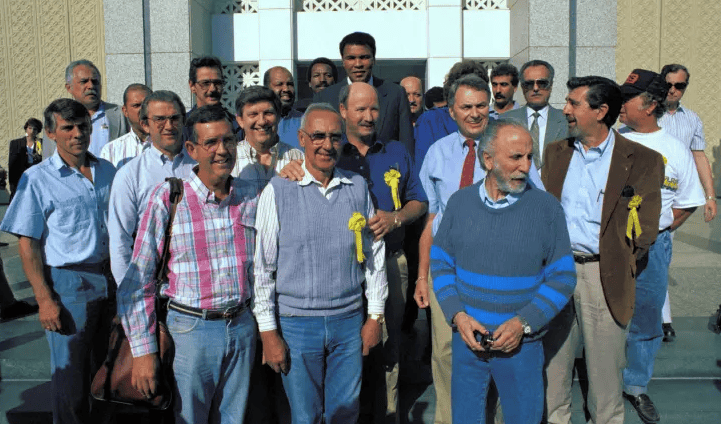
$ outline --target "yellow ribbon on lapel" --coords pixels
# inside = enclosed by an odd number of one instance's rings
[[[642,197],[639,195],[634,195],[629,203],[628,207],[630,210],[627,223],[627,227],[626,234],[629,239],[634,240],[633,233],[635,229],[636,238],[642,234],[641,226],[638,214],[637,209],[642,202]]]
[[[39,155],[43,154],[42,153],[42,145],[40,141],[38,140],[36,140],[35,145],[36,153]]]
[[[385,172],[384,177],[385,182],[391,189],[392,197],[394,204],[394,210],[400,210],[402,205],[400,201],[398,192],[399,180],[401,176],[400,172],[394,169],[390,169],[389,171]]]
[[[348,228],[355,233],[355,239],[357,259],[359,263],[363,262],[365,258],[363,253],[362,238],[362,230],[366,225],[366,220],[362,214],[358,212],[354,212],[351,217],[348,224]]]

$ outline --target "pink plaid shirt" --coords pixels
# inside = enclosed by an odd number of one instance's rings
[[[203,309],[219,309],[238,305],[250,297],[250,279],[252,274],[255,238],[255,218],[260,188],[255,183],[239,179],[232,179],[229,195],[221,202],[217,202],[214,195],[193,172],[188,180],[184,182],[184,194],[178,205],[172,228],[172,237],[169,250],[168,281],[161,285],[161,293],[180,304]],[[154,274],[162,252],[165,227],[169,219],[170,185],[166,182],[155,188],[139,226],[130,267],[118,289],[117,297],[119,314],[129,339],[133,357],[158,352],[155,333],[156,326]]]

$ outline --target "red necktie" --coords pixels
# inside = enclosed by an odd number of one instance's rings
[[[468,152],[463,165],[459,188],[461,189],[472,184],[473,182],[475,162],[476,158],[475,145],[475,141],[471,139],[466,139],[465,144],[468,148]]]

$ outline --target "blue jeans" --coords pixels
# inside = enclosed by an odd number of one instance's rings
[[[61,303],[60,319],[62,328],[60,332],[45,331],[50,348],[52,407],[53,423],[78,423],[99,422],[102,411],[91,410],[89,398],[90,384],[93,374],[104,360],[107,349],[110,323],[115,311],[114,303],[108,300],[108,281],[103,273],[47,267],[45,272],[46,278],[51,284]]]
[[[462,424],[471,423],[478,424],[486,422],[486,400],[491,376],[497,387],[503,412],[504,421],[508,424],[519,424],[540,423],[543,415],[544,405],[543,365],[545,360],[541,341],[522,342],[517,350],[510,354],[494,353],[489,356],[482,353],[477,355],[467,346],[458,332],[454,332],[452,346],[452,382],[451,395],[453,424]]]
[[[636,276],[636,289],[634,313],[629,326],[626,349],[627,357],[627,365],[623,372],[624,392],[636,396],[647,392],[647,386],[652,377],[656,355],[661,345],[663,335],[662,324],[662,310],[668,285],[668,274],[672,253],[672,243],[669,231],[664,231],[658,235],[655,243],[651,246],[648,254],[646,267]]]
[[[363,318],[362,310],[331,316],[280,316],[280,326],[282,335],[290,349],[290,369],[288,374],[283,376],[283,384],[289,400],[293,424],[319,424],[324,414],[326,424],[341,424],[354,423],[358,420],[362,367],[362,342],[360,334]]]
[[[243,423],[247,402],[252,364],[256,342],[256,325],[251,312],[247,310],[231,320],[205,320],[169,309],[167,319],[167,324],[175,344],[175,357],[173,365],[176,388],[174,400],[176,423],[180,424],[211,423]]]

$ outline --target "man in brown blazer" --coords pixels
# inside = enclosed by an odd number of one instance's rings
[[[569,91],[563,111],[568,123],[570,137],[550,144],[545,152],[543,182],[547,190],[560,200],[565,212],[578,278],[573,300],[551,324],[544,340],[547,366],[547,411],[549,423],[570,423],[572,372],[577,347],[583,342],[589,381],[587,405],[593,423],[623,423],[622,372],[625,366],[626,327],[633,314],[637,261],[646,254],[656,238],[661,207],[661,187],[664,176],[662,156],[650,149],[628,140],[611,129],[617,118],[622,104],[622,95],[617,83],[605,78],[590,76],[570,79],[567,84]]]

